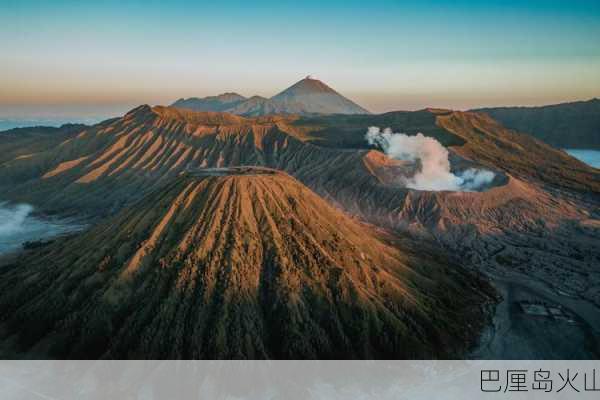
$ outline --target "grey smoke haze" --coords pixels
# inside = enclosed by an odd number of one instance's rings
[[[421,133],[411,136],[401,133],[395,133],[389,128],[382,130],[378,127],[369,127],[366,136],[367,141],[372,145],[377,145],[391,158],[415,162],[420,161],[420,169],[414,176],[405,179],[405,185],[410,189],[437,191],[445,190],[452,191],[471,191],[476,190],[487,184],[491,183],[495,176],[492,171],[480,169],[470,168],[458,174],[454,174],[450,170],[449,154],[447,149],[434,138],[425,136]]]
[[[0,203],[0,239],[13,235],[23,229],[23,224],[28,215],[34,210],[30,205],[22,204],[12,207],[5,207]]]
[[[18,249],[23,242],[45,239],[67,232],[82,229],[82,225],[72,223],[68,221],[50,220],[42,219],[32,215],[34,208],[29,204],[10,205],[0,202],[0,254],[13,250]]]

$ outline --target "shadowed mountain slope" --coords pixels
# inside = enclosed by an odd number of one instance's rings
[[[5,131],[0,131],[0,144],[2,147],[0,154],[0,164],[14,159],[18,157],[27,158],[36,153],[53,147],[68,139],[73,137],[88,126],[81,124],[65,124],[59,127],[46,127],[40,126],[10,129]]]
[[[274,170],[251,168],[223,168],[191,171],[133,206],[82,235],[41,248],[0,271],[0,314],[7,333],[19,332],[17,337],[5,337],[17,352],[26,351],[35,356],[67,357],[152,358],[405,358],[456,357],[469,346],[484,320],[482,304],[489,300],[489,286],[426,246],[418,246],[349,218],[288,175]]]
[[[225,93],[220,95],[201,98],[194,97],[186,99],[180,99],[173,103],[172,106],[178,108],[190,109],[196,111],[210,111],[217,112],[226,111],[249,99],[236,93]]]
[[[229,109],[228,112],[249,117],[254,117],[266,115],[287,114],[291,113],[289,106],[260,96],[252,96],[252,97],[233,108]],[[296,105],[297,110],[301,105]]]
[[[438,115],[436,123],[442,128],[460,137],[466,141],[465,145],[454,148],[456,154],[466,158],[476,160],[483,165],[498,168],[522,179],[539,183],[544,185],[599,194],[600,190],[600,173],[593,168],[569,155],[565,152],[555,148],[529,135],[520,133],[506,128],[494,119],[482,113],[471,113],[451,112]]]
[[[485,108],[474,110],[487,113],[507,127],[518,131],[527,133],[553,146],[561,148],[600,149],[600,99],[596,99],[536,107],[509,107]]]

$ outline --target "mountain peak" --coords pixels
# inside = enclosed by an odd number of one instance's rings
[[[370,114],[367,110],[346,98],[323,82],[310,75],[309,75],[271,98],[272,101],[282,105],[289,113],[296,114]]]
[[[202,98],[179,99],[171,105],[177,108],[198,111],[209,111],[226,112],[246,116],[253,116],[283,114],[296,114],[300,115],[321,114],[370,114],[367,110],[346,98],[326,84],[312,75],[308,75],[291,86],[269,99],[258,96],[247,98],[236,93],[230,92]]]
[[[134,108],[126,113],[124,116],[125,119],[143,119],[152,116],[153,112],[153,110],[151,106],[147,104],[144,104]]]
[[[337,92],[327,85],[312,75],[308,75],[288,88],[281,92],[272,98],[277,98],[278,96],[287,95],[291,94],[296,95],[307,93],[327,93],[338,94]]]
[[[136,107],[126,113],[125,116],[133,115],[138,114],[145,114],[152,111],[152,108],[147,104],[143,104],[141,105]]]

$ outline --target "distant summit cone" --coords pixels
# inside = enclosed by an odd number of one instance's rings
[[[301,80],[297,82],[274,97],[275,99],[279,97],[286,96],[299,95],[313,93],[328,93],[337,94],[337,92],[328,86],[324,83],[309,74],[308,76]]]
[[[281,105],[281,108],[285,109],[287,113],[294,114],[369,114],[369,112],[355,103],[340,94],[321,81],[308,76],[271,98],[271,101]]]
[[[0,275],[0,315],[7,332],[18,332],[18,350],[51,357],[168,358],[357,358],[452,357],[465,348],[482,319],[480,281],[444,259],[419,254],[388,234],[350,219],[287,174],[260,167],[200,169],[186,174],[110,220],[77,237],[56,242],[3,269]]]
[[[367,110],[346,98],[324,83],[310,75],[269,99],[258,96],[254,96],[248,99],[234,93],[202,98],[180,99],[171,105],[178,108],[185,108],[197,111],[220,111],[247,116],[256,116],[272,114],[296,114],[300,115],[321,114],[370,114]]]

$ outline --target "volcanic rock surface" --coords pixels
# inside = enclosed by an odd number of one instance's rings
[[[497,274],[517,272],[562,293],[569,293],[591,303],[596,310],[600,307],[600,272],[597,267],[600,257],[600,173],[565,153],[529,136],[507,129],[486,114],[434,109],[413,112],[395,112],[378,115],[292,116],[267,116],[248,118],[227,113],[186,111],[167,107],[140,106],[122,117],[86,128],[71,138],[26,157],[16,157],[0,164],[0,191],[4,200],[30,203],[43,211],[106,217],[132,205],[146,195],[166,187],[179,175],[198,168],[258,165],[286,171],[336,207],[363,220],[425,242],[434,241],[468,267]],[[410,174],[410,167],[367,146],[364,136],[368,126],[390,127],[393,131],[434,137],[449,149],[453,160],[495,171],[499,177],[498,184],[486,191],[469,193],[416,191],[397,185],[397,174]],[[19,154],[30,154],[24,148]]]
[[[64,239],[26,254],[15,263],[0,269],[0,314],[5,338],[16,355],[23,351],[37,357],[182,358],[406,358],[457,357],[472,343],[484,321],[483,306],[489,299],[489,286],[432,248],[401,239],[379,229],[351,219],[284,172],[261,168],[242,167],[191,170],[146,198],[80,236]]]

